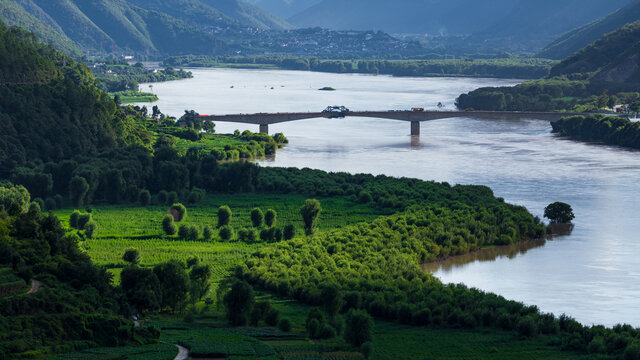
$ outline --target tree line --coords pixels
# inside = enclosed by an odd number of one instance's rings
[[[625,118],[619,117],[610,117],[600,114],[595,114],[587,116],[575,116],[563,118],[559,121],[552,123],[552,131],[562,136],[567,136],[582,140],[603,142],[607,144],[640,149],[640,122],[633,122]]]

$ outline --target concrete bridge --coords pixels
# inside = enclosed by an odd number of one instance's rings
[[[502,120],[507,119],[533,119],[546,120],[553,122],[558,120],[563,117],[577,115],[588,115],[583,113],[532,112],[488,111],[403,111],[353,111],[343,114],[339,113],[317,112],[289,113],[268,113],[246,114],[216,115],[201,115],[199,119],[206,120],[210,120],[216,122],[226,122],[252,124],[260,125],[260,133],[268,133],[270,124],[274,124],[306,119],[321,118],[352,117],[365,117],[390,119],[409,122],[411,123],[411,135],[420,135],[420,122],[442,119],[465,117],[469,118]]]

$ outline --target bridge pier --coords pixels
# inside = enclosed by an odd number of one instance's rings
[[[260,124],[259,132],[263,134],[268,134],[269,132],[269,125],[267,124]]]
[[[414,136],[419,136],[420,134],[420,122],[418,121],[411,121],[411,135]]]

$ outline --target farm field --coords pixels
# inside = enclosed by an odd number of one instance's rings
[[[269,244],[264,242],[247,243],[234,240],[222,243],[216,230],[213,241],[204,241],[180,240],[177,235],[168,236],[163,233],[162,220],[168,208],[166,205],[152,205],[145,207],[137,205],[106,205],[92,206],[91,214],[98,227],[95,237],[82,242],[81,246],[97,265],[108,267],[114,275],[118,275],[125,263],[121,258],[127,248],[135,248],[140,251],[142,259],[141,266],[150,266],[173,259],[184,260],[196,256],[204,263],[212,266],[212,281],[216,283],[229,273],[231,268],[252,253]],[[281,228],[290,224],[295,226],[297,235],[303,234],[303,225],[299,210],[307,197],[300,195],[215,194],[206,196],[204,200],[197,204],[187,204],[187,217],[179,224],[194,224],[200,227],[208,225],[215,229],[218,220],[217,213],[219,206],[228,205],[233,213],[231,223],[236,233],[239,228],[251,228],[250,211],[257,206],[264,212],[269,208],[277,211],[277,227]],[[374,219],[383,214],[381,211],[367,205],[358,204],[345,197],[333,197],[331,198],[319,198],[323,208],[318,225],[320,232],[343,226]],[[70,214],[76,209],[69,207],[55,212],[65,228],[70,229],[69,222]],[[118,281],[119,275],[113,278]]]

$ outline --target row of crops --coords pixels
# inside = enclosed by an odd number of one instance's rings
[[[173,360],[178,353],[177,347],[171,344],[159,343],[161,344],[155,344],[139,346],[114,347],[89,349],[73,353],[61,355],[50,359],[51,360],[85,360],[89,359],[96,360]]]

